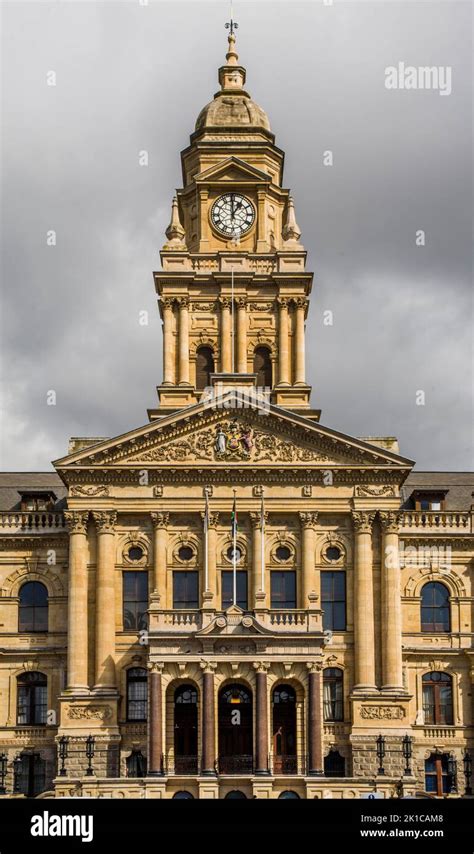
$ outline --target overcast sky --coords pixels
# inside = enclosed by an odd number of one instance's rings
[[[419,469],[464,470],[473,468],[472,255],[472,56],[470,2],[351,2],[234,0],[240,59],[247,69],[247,89],[269,115],[276,142],[286,153],[284,184],[293,191],[298,221],[315,280],[307,327],[307,375],[313,387],[313,406],[322,408],[322,424],[355,436],[397,435],[402,453],[416,461]],[[217,70],[225,58],[228,2],[180,2],[2,2],[3,29],[2,272],[3,311],[1,353],[4,379],[1,468],[9,470],[49,470],[50,461],[65,454],[69,436],[113,436],[147,422],[146,407],[156,405],[155,385],[161,380],[161,335],[152,276],[169,219],[171,197],[181,178],[179,152],[187,145],[198,113],[217,90]],[[450,66],[453,92],[385,89],[385,68],[403,62],[415,66]],[[57,246],[46,246],[47,231],[57,231]],[[333,150],[334,166],[322,165],[325,150]],[[426,246],[416,247],[416,230],[426,232]],[[334,326],[322,325],[325,310],[333,311]],[[138,165],[141,150],[149,151],[149,167]],[[150,311],[150,325],[139,325],[139,312]],[[47,406],[47,391],[56,391],[57,406]],[[48,71],[56,72],[57,85],[47,86]],[[425,391],[425,406],[415,404],[418,390]]]

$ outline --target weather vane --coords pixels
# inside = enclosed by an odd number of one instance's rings
[[[231,8],[230,10],[231,14],[231,18],[230,22],[225,23],[225,28],[230,29],[230,33],[231,37],[234,33],[234,30],[238,29],[238,23],[235,23],[233,19],[233,7],[231,2]]]

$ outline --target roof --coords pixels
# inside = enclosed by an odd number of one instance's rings
[[[401,496],[404,506],[413,492],[419,490],[446,492],[445,503],[445,509],[449,511],[467,511],[474,503],[474,472],[447,472],[413,471],[408,475],[401,489]]]
[[[25,493],[29,491],[36,492],[54,492],[57,497],[54,507],[55,511],[65,509],[66,503],[67,489],[61,479],[56,472],[0,472],[0,511],[19,510],[21,501],[20,496],[21,492]]]

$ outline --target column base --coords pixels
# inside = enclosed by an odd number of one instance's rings
[[[307,774],[307,776],[312,777],[325,777],[324,770],[309,770]]]
[[[271,772],[267,769],[268,770],[257,770],[254,772],[254,776],[258,777],[267,776],[271,776]]]
[[[110,697],[114,697],[118,696],[118,691],[115,685],[112,686],[94,685],[91,692],[95,695],[104,695]]]
[[[201,777],[210,777],[217,778],[217,773],[213,770],[202,770],[200,774]]]
[[[163,771],[147,771],[147,772],[146,776],[155,778],[158,777],[164,777],[166,776]]]
[[[89,696],[91,692],[90,686],[68,686],[63,690],[63,695],[68,697],[83,696]]]

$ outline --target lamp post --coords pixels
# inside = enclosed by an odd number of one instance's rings
[[[384,775],[385,771],[383,765],[383,760],[385,756],[386,751],[385,746],[385,738],[380,734],[376,740],[376,747],[377,757],[379,762],[378,775]]]
[[[15,793],[20,792],[20,778],[22,766],[22,760],[20,756],[21,755],[17,755],[13,761],[14,769],[14,786],[13,788]]]
[[[448,759],[449,790],[449,794],[457,792],[457,763],[455,758],[453,754],[449,754]]]
[[[465,789],[465,795],[472,795],[472,789],[470,783],[472,775],[472,758],[470,754],[466,748],[463,758],[463,762],[464,772],[466,782]]]
[[[94,774],[92,766],[92,760],[95,754],[95,738],[90,734],[86,740],[86,756],[88,760],[88,767],[86,770],[86,776],[91,776]]]
[[[403,755],[405,760],[405,764],[404,775],[408,776],[412,776],[412,771],[410,765],[410,760],[412,756],[412,739],[409,735],[405,735],[402,741],[402,745]]]
[[[0,756],[0,795],[6,795],[5,783],[5,779],[7,772],[7,756],[4,752]]]
[[[68,746],[69,740],[66,736],[62,736],[59,740],[59,757],[61,761],[61,766],[59,772],[59,776],[66,776],[65,760],[67,759],[68,755]]]

